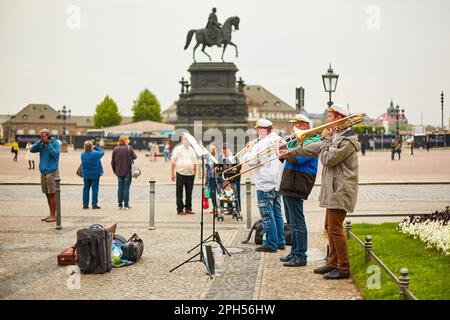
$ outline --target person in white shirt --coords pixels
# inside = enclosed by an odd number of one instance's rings
[[[257,143],[248,145],[244,157],[244,161],[249,161],[249,166],[254,166],[267,162],[255,170],[255,181],[257,196],[258,206],[263,225],[265,236],[262,246],[255,250],[259,252],[277,252],[277,249],[284,250],[286,245],[284,230],[284,222],[281,210],[281,199],[279,194],[276,190],[277,185],[281,168],[281,163],[277,160],[266,162],[269,158],[275,155],[265,153],[259,156],[256,155],[271,145],[280,144],[283,139],[272,131],[272,122],[265,119],[261,119],[257,121],[255,128],[259,139]]]
[[[183,136],[182,143],[176,147],[173,151],[171,168],[172,174],[172,181],[176,181],[177,215],[193,214],[192,207],[192,194],[196,170],[197,164],[197,157],[193,149],[190,145],[187,139]],[[183,187],[186,193],[185,203],[183,203]]]

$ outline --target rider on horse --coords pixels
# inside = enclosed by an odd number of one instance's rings
[[[211,45],[217,44],[220,48],[221,46],[221,34],[222,32],[221,25],[218,21],[218,19],[216,13],[216,8],[213,8],[211,13],[210,13],[206,27],[206,36],[210,46]]]

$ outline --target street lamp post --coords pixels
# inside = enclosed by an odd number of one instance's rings
[[[399,133],[399,119],[400,115],[404,116],[404,109],[400,109],[399,105],[397,105],[394,111],[394,114],[396,118],[396,138],[400,139],[399,138],[400,136]]]
[[[332,92],[336,91],[337,84],[339,75],[334,73],[334,72],[330,64],[326,74],[322,74],[322,78],[325,92],[328,92],[329,96],[328,106],[330,106],[333,104],[332,97]]]
[[[446,148],[446,136],[444,126],[444,95],[442,90],[441,92],[441,125],[443,132],[444,144],[444,148]]]
[[[67,152],[67,148],[66,131],[66,120],[71,118],[71,110],[69,109],[65,106],[62,106],[64,107],[60,110],[58,110],[58,119],[62,119],[63,121],[63,125],[62,144],[62,150],[63,152]]]

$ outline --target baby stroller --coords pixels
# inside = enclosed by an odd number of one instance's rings
[[[237,197],[236,186],[236,182],[231,182],[227,181],[222,183],[216,182],[217,186],[217,190],[216,195],[219,209],[216,215],[218,221],[224,221],[224,215],[232,215],[232,218],[238,221],[243,219],[241,214]]]

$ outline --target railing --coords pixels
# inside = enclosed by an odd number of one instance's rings
[[[370,235],[365,236],[365,242],[362,242],[351,230],[351,221],[347,220],[346,223],[346,233],[347,239],[353,238],[360,246],[364,248],[365,252],[365,262],[368,263],[372,259],[376,261],[377,263],[388,275],[399,287],[400,295],[400,300],[417,300],[417,298],[412,294],[408,288],[410,280],[409,275],[408,277],[409,272],[407,268],[402,268],[400,271],[400,275],[398,278],[376,255],[372,250],[372,239]]]

